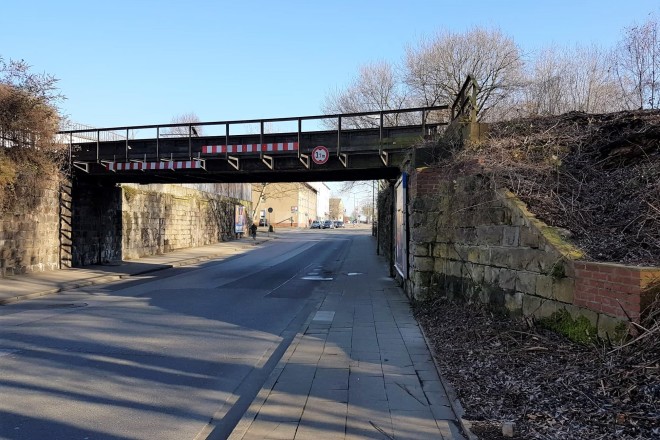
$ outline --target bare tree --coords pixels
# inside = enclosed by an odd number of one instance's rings
[[[48,74],[36,74],[30,71],[30,66],[22,60],[18,61],[14,60],[6,61],[0,56],[0,145],[9,146],[27,146],[48,149],[52,147],[54,138],[60,120],[57,105],[64,99],[56,87],[58,79]]]
[[[568,68],[565,63],[565,59],[561,57],[555,48],[546,48],[539,53],[533,64],[531,75],[524,92],[525,97],[524,101],[525,113],[536,115],[548,115],[559,114],[562,110],[563,104],[562,102],[566,87],[563,79]]]
[[[203,131],[202,126],[194,124],[200,122],[199,117],[193,112],[191,112],[173,117],[170,124],[180,124],[173,127],[169,127],[163,131],[163,135],[174,137],[186,137],[190,135],[195,136],[203,136]]]
[[[326,114],[355,113],[373,111],[393,110],[405,107],[408,103],[405,92],[393,66],[384,60],[361,66],[358,77],[344,90],[338,90],[326,96],[321,110]],[[342,120],[342,126],[349,128],[367,128],[379,126],[380,120],[378,116],[374,117],[364,116]],[[398,125],[400,116],[395,114],[386,115],[386,125]],[[336,121],[330,120],[325,124],[332,128],[336,128]]]
[[[591,113],[600,113],[621,110],[621,103],[617,91],[616,82],[611,72],[609,59],[607,53],[595,45],[587,46],[578,45],[571,50],[566,51],[567,61],[566,80],[567,84],[566,97],[566,111],[576,110]]]
[[[617,91],[616,82],[610,71],[610,66],[607,53],[596,46],[577,46],[561,48],[553,46],[544,48],[533,61],[518,107],[522,116],[535,115],[555,115],[570,111],[597,112],[607,112],[621,109],[621,103]]]
[[[404,81],[409,88],[415,102],[422,105],[451,104],[469,74],[474,76],[480,87],[477,99],[477,106],[481,119],[487,118],[489,112],[507,99],[521,84],[523,63],[519,48],[512,38],[505,35],[498,29],[489,29],[475,27],[463,34],[446,31],[440,32],[430,39],[422,39],[417,46],[408,46],[406,53]]]
[[[61,148],[55,141],[60,119],[58,112],[57,105],[63,98],[56,88],[57,79],[50,75],[31,73],[29,65],[23,61],[6,61],[0,57],[0,214],[8,211],[19,203],[24,206],[33,206],[39,202],[39,192],[48,186],[48,182],[58,178],[61,162],[65,157]]]
[[[614,68],[621,90],[626,98],[630,108],[657,108],[660,104],[660,38],[657,17],[651,16],[644,24],[631,26],[625,29],[623,38],[619,43],[614,53]]]

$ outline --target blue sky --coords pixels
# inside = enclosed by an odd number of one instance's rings
[[[60,107],[73,121],[99,127],[169,123],[174,116],[194,112],[204,121],[289,117],[320,114],[322,101],[333,90],[346,86],[357,73],[360,65],[379,60],[401,62],[406,46],[443,29],[460,32],[474,26],[499,27],[529,54],[546,45],[596,44],[610,48],[620,38],[623,27],[646,20],[650,12],[660,13],[659,0],[398,0],[269,1],[131,0],[98,1],[46,0],[3,0],[0,10],[0,55],[7,59],[25,59],[35,71],[54,74],[66,99]],[[347,207],[365,194],[344,197]],[[335,194],[341,193],[341,186],[335,182],[330,186]]]
[[[347,85],[362,64],[382,59],[395,63],[402,60],[405,46],[442,29],[461,31],[474,25],[496,26],[516,40],[527,53],[548,44],[596,43],[608,48],[620,38],[622,27],[645,20],[650,12],[660,12],[658,0],[515,0],[431,1],[416,0],[250,1],[139,1],[3,0],[0,29],[0,55],[7,59],[25,59],[35,71],[51,73],[60,79],[59,87],[67,99],[62,105],[63,112],[75,121],[99,127],[169,122],[176,115],[193,112],[205,121],[295,116],[319,114],[323,98],[333,89]]]

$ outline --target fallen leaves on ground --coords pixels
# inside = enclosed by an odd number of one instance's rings
[[[660,334],[657,316],[645,328],[650,335],[630,341],[625,347],[614,348],[606,345],[589,347],[577,344],[551,331],[529,325],[525,320],[496,314],[479,305],[455,304],[442,299],[416,304],[415,314],[434,348],[441,373],[453,386],[466,412],[465,418],[474,421],[473,431],[483,440],[503,439],[501,432],[502,422],[514,422],[514,439],[551,439],[574,440],[595,439],[643,440],[660,438]]]

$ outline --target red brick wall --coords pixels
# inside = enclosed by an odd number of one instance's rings
[[[440,187],[439,183],[442,179],[442,170],[438,168],[425,168],[417,170],[417,172],[411,174],[408,186],[409,194],[411,198],[418,196],[436,195]]]
[[[623,318],[629,317],[637,320],[650,299],[643,296],[642,291],[648,286],[656,281],[660,281],[660,268],[646,268],[626,266],[617,264],[588,262],[574,262],[575,282],[574,305],[588,308],[597,312]]]

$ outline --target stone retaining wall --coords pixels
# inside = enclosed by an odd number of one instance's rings
[[[121,186],[123,191],[122,206],[122,225],[123,235],[122,239],[123,259],[130,259],[170,252],[174,250],[211,244],[234,238],[234,207],[239,201],[223,196],[176,185],[135,185],[125,184]]]
[[[21,197],[23,193],[37,190],[25,185],[19,185],[15,188],[19,200],[30,200],[32,203],[17,203],[10,212],[0,213],[0,276],[4,277],[12,275],[59,268],[60,257],[59,222],[59,189],[60,181],[56,178],[48,180],[36,196],[33,194],[29,197]]]
[[[660,279],[660,268],[637,268],[579,261],[584,255],[566,240],[569,232],[546,225],[529,212],[524,204],[508,191],[494,189],[491,180],[479,175],[459,175],[448,177],[445,169],[423,168],[411,173],[409,193],[410,219],[410,275],[404,286],[411,297],[421,300],[435,294],[468,301],[478,301],[528,316],[547,317],[564,308],[572,317],[585,316],[601,334],[612,333],[623,318],[638,319],[645,300],[640,292],[655,279]]]
[[[64,267],[106,263],[169,252],[178,249],[206,245],[233,238],[234,207],[237,203],[250,204],[227,196],[198,190],[188,185],[129,185],[101,184],[92,180],[77,179],[72,189],[67,185],[61,189],[59,181],[53,181],[36,197],[25,198],[37,202],[17,206],[10,212],[0,216],[0,277],[31,272],[57,269]],[[246,189],[237,186],[224,188],[226,194],[235,189],[234,194],[251,194]],[[28,187],[19,187],[16,191],[35,191]],[[218,187],[206,185],[213,190]]]

